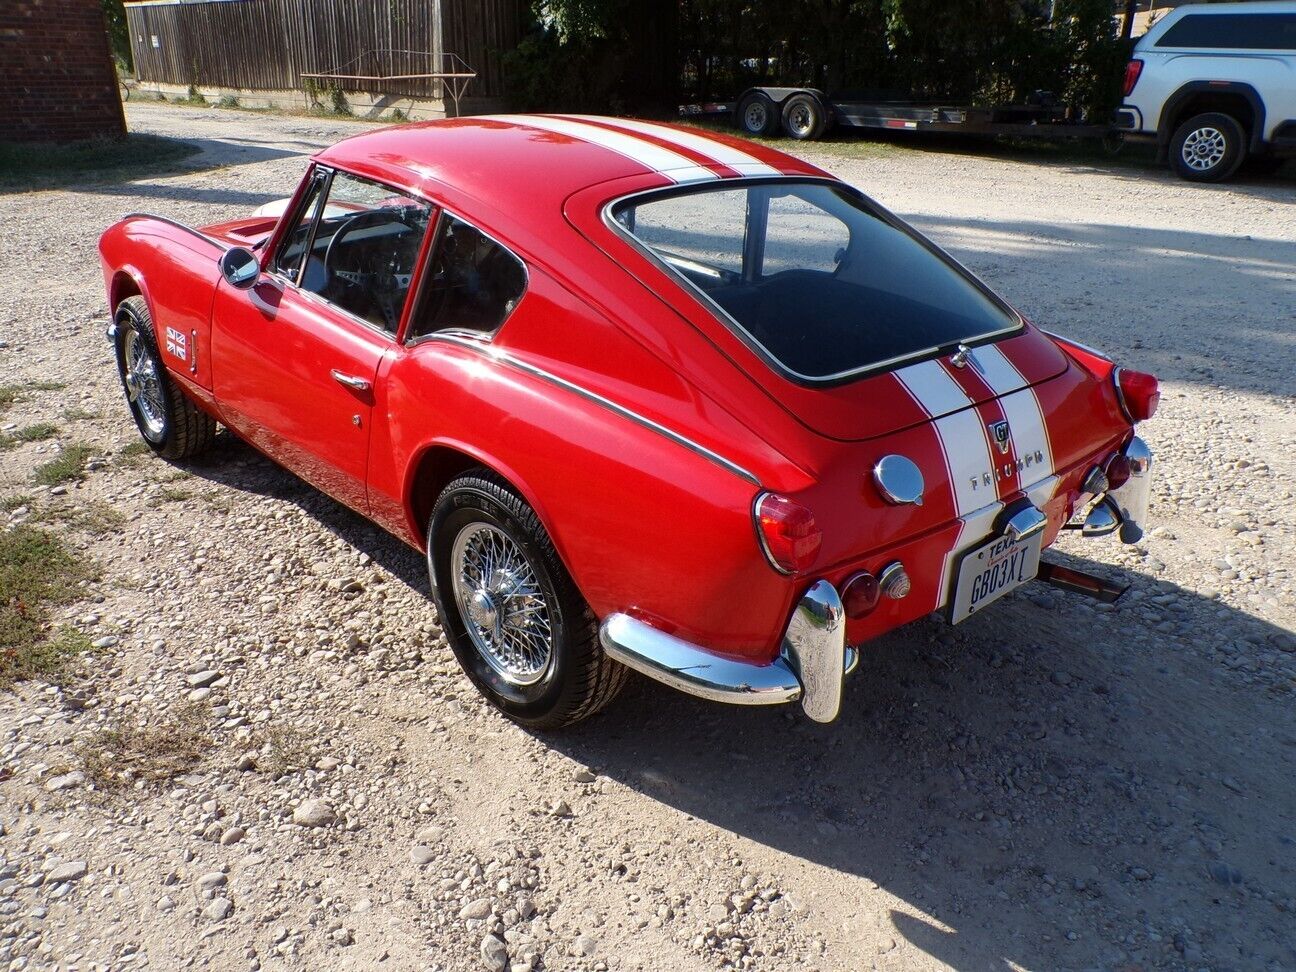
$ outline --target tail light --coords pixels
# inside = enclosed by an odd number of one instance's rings
[[[851,618],[857,620],[866,616],[875,609],[881,598],[881,587],[877,578],[867,571],[861,571],[851,576],[842,586],[841,596],[846,613]]]
[[[1123,83],[1123,96],[1128,97],[1132,92],[1141,74],[1143,67],[1143,60],[1133,59],[1128,62],[1125,71]]]
[[[812,566],[821,548],[822,534],[811,511],[786,497],[771,493],[761,493],[754,505],[754,516],[758,536],[764,553],[772,566],[781,573],[792,574],[801,572]]]
[[[1114,374],[1116,387],[1122,404],[1128,417],[1134,422],[1144,421],[1151,418],[1155,413],[1159,404],[1160,394],[1158,379],[1153,375],[1141,372],[1118,368]]]

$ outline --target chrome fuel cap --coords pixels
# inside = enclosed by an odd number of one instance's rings
[[[873,478],[882,496],[890,503],[897,505],[922,505],[925,486],[923,475],[917,465],[906,457],[896,454],[889,454],[878,461],[873,469]]]

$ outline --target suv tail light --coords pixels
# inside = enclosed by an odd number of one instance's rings
[[[815,562],[822,544],[822,531],[817,527],[813,513],[808,509],[783,496],[771,493],[762,493],[754,502],[754,516],[758,536],[764,553],[772,566],[781,573],[792,574],[806,570]]]
[[[1144,421],[1152,417],[1155,413],[1159,404],[1160,394],[1158,378],[1150,374],[1121,368],[1117,368],[1114,373],[1115,383],[1121,403],[1130,419],[1134,422]]]
[[[1144,62],[1138,59],[1132,59],[1127,64],[1124,76],[1123,85],[1123,96],[1128,97],[1132,92],[1141,74]]]

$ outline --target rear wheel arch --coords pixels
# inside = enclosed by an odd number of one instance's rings
[[[531,508],[550,537],[561,559],[570,573],[570,564],[551,519],[534,493],[516,470],[466,443],[454,441],[432,441],[421,448],[409,464],[405,492],[405,509],[411,532],[422,542],[425,538],[432,512],[438,498],[449,483],[472,468],[486,469],[502,479],[518,492]]]
[[[1262,146],[1265,122],[1265,111],[1262,99],[1251,85],[1240,82],[1215,83],[1208,81],[1195,81],[1184,85],[1167,99],[1158,125],[1158,146],[1165,151],[1179,126],[1195,115],[1216,112],[1232,116],[1243,129],[1249,152],[1256,152]]]

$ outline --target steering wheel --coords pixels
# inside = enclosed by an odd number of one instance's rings
[[[385,268],[381,270],[341,270],[333,266],[334,257],[346,237],[360,230],[376,225],[396,223],[412,229],[398,210],[390,207],[359,212],[345,218],[331,238],[325,252],[323,263],[327,276],[325,288],[335,277],[353,286],[362,288],[378,305],[389,325],[393,325],[399,316],[399,308],[395,306],[393,295],[403,285],[408,288],[409,275],[398,274]]]

